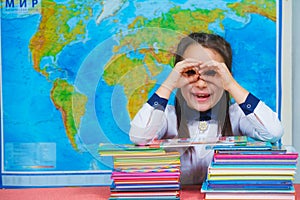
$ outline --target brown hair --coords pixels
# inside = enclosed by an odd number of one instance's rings
[[[221,55],[224,61],[230,72],[231,72],[232,60],[232,52],[231,45],[222,37],[218,35],[200,32],[198,33],[192,33],[186,37],[182,39],[178,45],[175,57],[174,66],[178,62],[183,60],[182,56],[189,45],[193,44],[199,44],[206,48],[212,49]],[[229,112],[230,98],[229,94],[226,90],[222,97],[215,107],[213,107],[217,109],[217,118],[219,126],[220,131],[222,136],[229,136],[233,135],[229,116]],[[179,88],[176,93],[175,104],[175,109],[177,117],[177,128],[179,133],[179,137],[189,137],[185,117],[182,111],[183,106],[185,101]]]

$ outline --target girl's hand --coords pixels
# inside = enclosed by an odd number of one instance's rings
[[[225,63],[221,63],[213,60],[202,63],[200,66],[200,70],[198,72],[200,75],[200,79],[201,79],[209,83],[212,83],[220,87],[229,92],[238,104],[243,103],[246,99],[247,95],[248,96],[249,92],[240,85],[238,83],[233,77],[226,65]]]
[[[200,74],[200,78],[207,82],[209,82],[213,83],[218,86],[224,89],[225,90],[229,91],[230,89],[236,81],[235,80],[231,74],[225,63],[221,63],[213,60],[210,60],[200,65],[200,70],[197,72]]]
[[[185,60],[178,62],[174,67],[172,71],[167,78],[163,84],[163,86],[168,88],[171,92],[172,91],[177,88],[180,88],[187,84],[194,82],[196,82],[199,78],[199,67],[202,62],[192,59],[185,59]]]

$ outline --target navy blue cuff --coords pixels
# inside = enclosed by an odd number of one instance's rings
[[[246,99],[244,103],[239,104],[240,107],[243,111],[245,115],[247,115],[253,113],[260,100],[256,97],[250,93],[249,94]]]
[[[164,111],[167,105],[168,101],[167,99],[159,97],[156,93],[154,93],[147,102],[150,105],[156,109],[158,109]]]

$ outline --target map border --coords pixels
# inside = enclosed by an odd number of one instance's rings
[[[41,187],[51,187],[74,186],[109,186],[111,183],[111,170],[87,171],[68,171],[34,172],[4,172],[4,162],[3,158],[4,150],[3,125],[2,127],[3,122],[2,85],[2,53],[1,42],[0,44],[0,106],[1,118],[0,129],[1,133],[0,144],[1,151],[0,158],[1,162],[0,175],[0,188]],[[282,109],[284,105],[282,103],[282,82],[284,81],[282,77],[282,51],[284,39],[283,36],[282,24],[283,22],[282,17],[284,8],[282,4],[282,0],[276,0],[277,11],[277,25],[276,29],[277,33],[276,45],[277,73],[276,87],[277,96],[276,94],[277,100],[276,107],[279,117],[282,118]],[[0,20],[0,33],[1,31],[1,18]],[[1,39],[1,33],[0,35],[0,41]]]

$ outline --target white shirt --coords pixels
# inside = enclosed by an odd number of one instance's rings
[[[283,136],[283,129],[276,113],[271,110],[266,104],[261,101],[259,101],[253,113],[246,115],[238,104],[232,104],[229,109],[229,113],[233,134],[237,136],[239,135],[243,135],[264,141],[276,142]],[[178,136],[177,125],[177,119],[174,106],[168,104],[164,111],[162,110],[156,109],[147,103],[145,103],[131,122],[131,128],[129,133],[131,141],[137,144],[145,144],[150,143],[155,139],[160,139],[175,138]],[[212,150],[206,150],[203,144],[196,147],[190,147],[186,149],[175,149],[181,153],[181,184],[191,184],[202,183],[206,176],[208,166],[212,160],[213,152]],[[190,134],[191,139],[214,137],[218,137],[218,129],[217,122],[213,119],[207,122],[210,124],[205,132],[200,132],[199,127],[199,121],[195,120],[189,120],[187,124]]]

